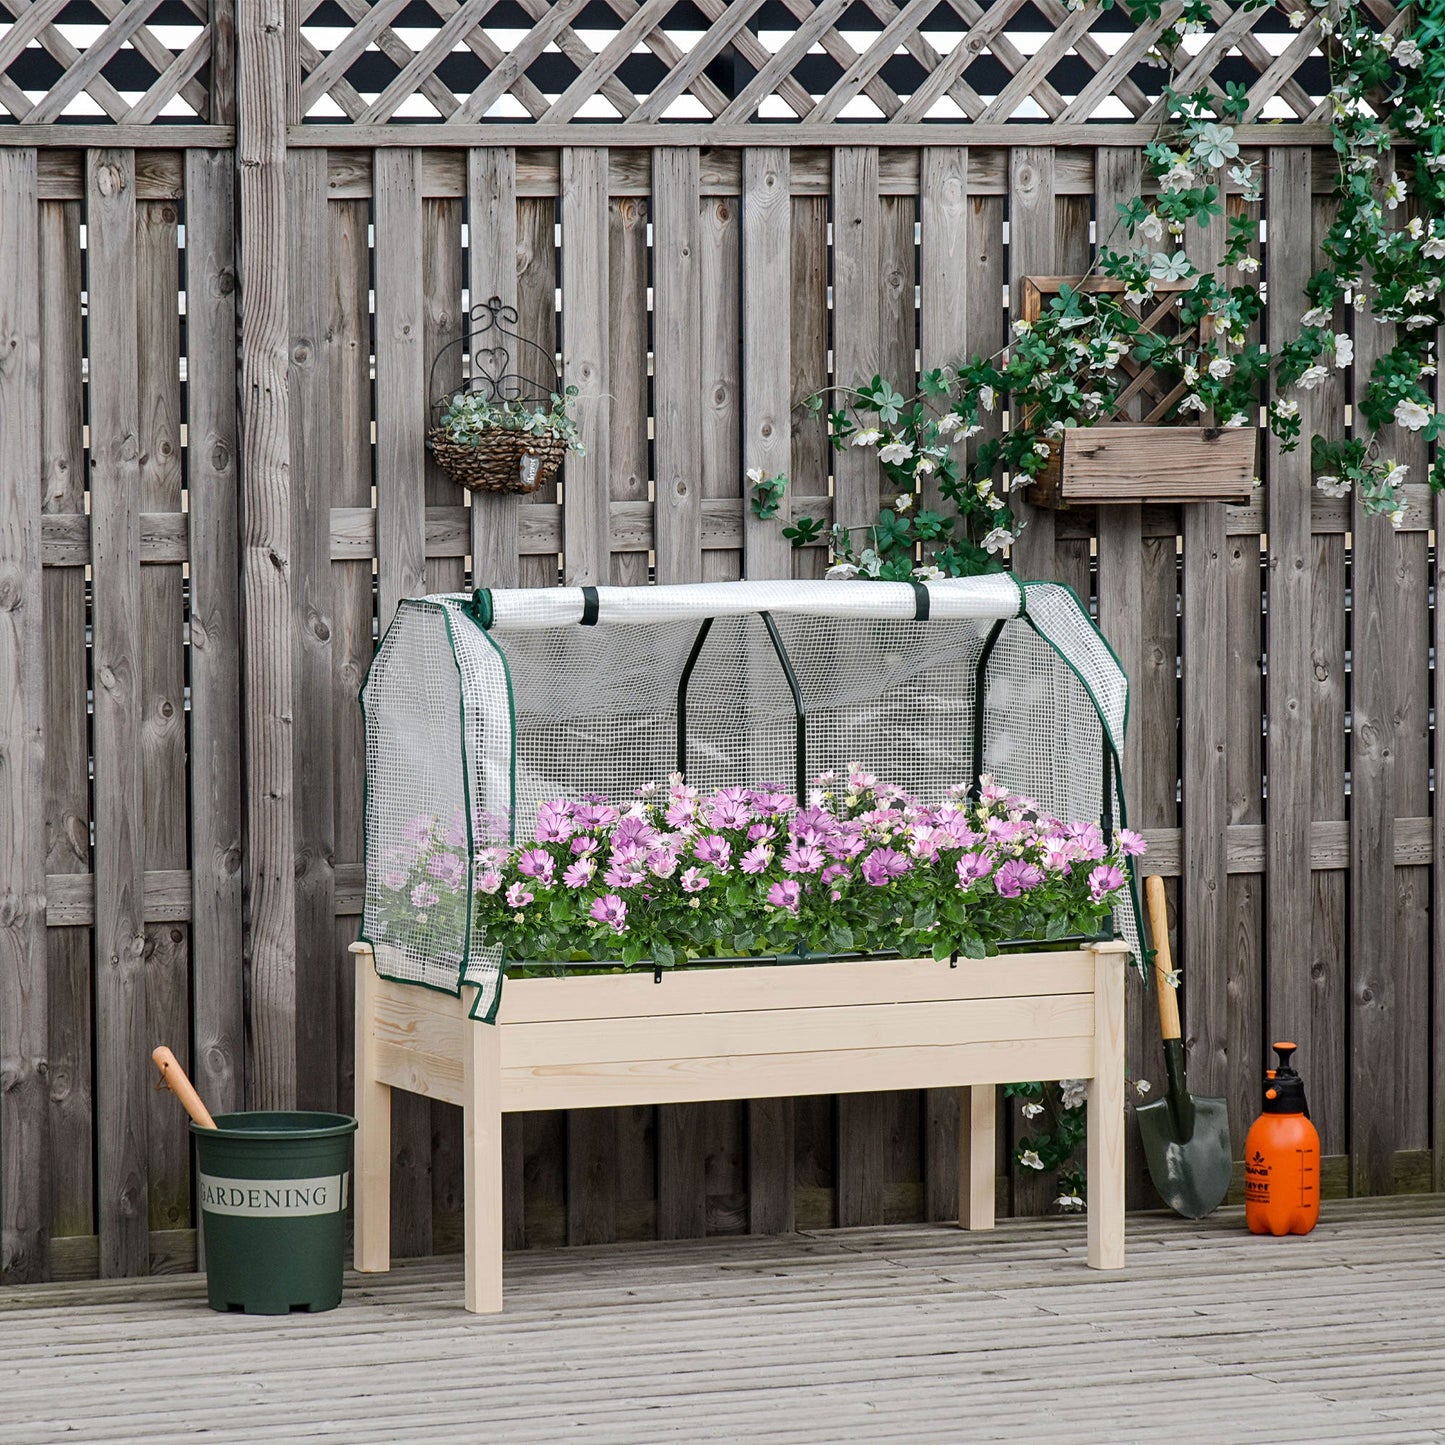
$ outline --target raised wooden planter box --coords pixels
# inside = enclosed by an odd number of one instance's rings
[[[1087,1264],[1096,1269],[1122,1268],[1124,1260],[1124,943],[1111,941],[1067,952],[1010,955],[985,962],[912,959],[698,969],[665,974],[659,984],[650,973],[509,980],[494,1027],[469,1019],[466,1000],[379,977],[369,945],[357,943],[355,1267],[373,1273],[390,1268],[390,1092],[397,1088],[460,1105],[464,1110],[465,1305],[473,1313],[502,1310],[502,1115],[506,1112],[956,1086],[960,1088],[960,1223],[969,1230],[993,1227],[995,1085],[1029,1079],[1089,1078]]]
[[[1257,429],[1104,424],[1075,430],[1051,446],[1051,456],[1045,471],[1033,481],[1028,496],[1035,505],[1061,509],[1073,505],[1137,503],[1178,503],[1203,501],[1248,502],[1256,470]]]

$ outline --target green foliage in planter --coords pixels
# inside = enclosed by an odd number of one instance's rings
[[[475,446],[486,431],[497,429],[564,441],[570,451],[578,455],[586,454],[575,420],[567,409],[579,394],[577,386],[569,386],[561,393],[552,393],[545,406],[534,399],[514,400],[495,400],[476,390],[457,391],[443,410],[439,423],[450,441],[465,446]]]

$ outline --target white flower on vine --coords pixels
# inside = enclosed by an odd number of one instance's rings
[[[1426,118],[1421,108],[1417,106],[1408,111],[1403,120],[1404,127],[1412,131],[1422,129],[1426,124]]]
[[[1247,255],[1239,259],[1236,267],[1243,273],[1251,274],[1257,272],[1260,268],[1260,263],[1257,257],[1251,255]]]
[[[1036,1151],[1029,1148],[1020,1152],[1017,1157],[1019,1165],[1041,1172],[1044,1168],[1042,1160]]]
[[[1342,498],[1350,493],[1351,484],[1348,479],[1342,480],[1338,477],[1333,475],[1322,475],[1316,479],[1316,486],[1325,496],[1333,498]]]
[[[1406,228],[1406,232],[1411,240],[1419,240],[1424,233],[1424,225],[1422,221],[1419,217],[1411,217]]]
[[[1076,1109],[1083,1106],[1087,1100],[1089,1089],[1089,1080],[1082,1078],[1060,1080],[1060,1089],[1061,1103],[1065,1109]]]
[[[1065,1192],[1056,1197],[1054,1203],[1060,1208],[1067,1211],[1078,1211],[1085,1207],[1085,1199],[1075,1192]]]
[[[944,580],[945,575],[940,567],[930,564],[915,567],[912,574],[915,579],[922,581],[937,581]]]
[[[1412,399],[1406,398],[1398,402],[1394,410],[1394,420],[1400,425],[1411,431],[1418,431],[1428,425],[1433,414],[1431,410]]]
[[[1193,154],[1207,165],[1217,169],[1239,156],[1239,145],[1233,138],[1233,128],[1209,122],[1200,128],[1193,141]]]
[[[857,431],[849,438],[851,446],[860,447],[875,445],[883,439],[882,430],[869,428]]]
[[[1156,244],[1162,240],[1164,233],[1164,226],[1158,215],[1151,210],[1138,227],[1138,234],[1147,241]]]
[[[1228,377],[1234,369],[1234,363],[1231,359],[1224,357],[1215,357],[1209,362],[1208,369],[1210,376],[1217,380],[1222,380]]]
[[[1025,319],[1016,319],[1012,325],[1012,329],[1015,336],[1021,337],[1027,334],[1033,330],[1033,323]]]
[[[938,419],[937,428],[939,436],[946,437],[950,435],[962,425],[962,417],[955,413],[951,412]]]
[[[1152,1087],[1149,1080],[1145,1079],[1139,1079],[1134,1082],[1135,1093],[1141,1097],[1146,1095],[1150,1092]]]
[[[1423,60],[1423,55],[1416,41],[1412,38],[1407,38],[1396,43],[1393,52],[1393,59],[1397,65],[1404,67],[1411,68],[1419,66]]]
[[[1336,332],[1333,339],[1333,354],[1336,367],[1342,369],[1352,365],[1354,357],[1354,342],[1348,333]]]
[[[763,479],[763,470],[759,467],[748,468],[745,475],[748,482],[753,485],[757,485],[761,483]]]
[[[1314,391],[1328,376],[1328,369],[1322,365],[1313,364],[1302,373],[1297,384],[1301,388],[1307,391]]]
[[[1032,1119],[1041,1115],[1044,1111],[1044,1106],[1035,1102],[1028,1102],[1021,1105],[1020,1111],[1026,1119]]]
[[[906,512],[912,507],[914,500],[912,493],[902,493],[895,499],[894,506],[895,510],[901,514]]]
[[[1384,195],[1386,208],[1393,211],[1408,198],[1408,189],[1405,180],[1392,170],[1385,187]]]
[[[853,563],[835,563],[826,570],[824,576],[826,580],[851,580],[857,578],[859,574],[859,568]]]
[[[1403,485],[1410,469],[1408,465],[1400,464],[1393,459],[1389,459],[1383,464],[1386,469],[1381,485],[1390,489]]]
[[[980,387],[978,395],[979,403],[986,412],[992,413],[995,409],[996,399],[995,389],[991,386],[985,385]]]
[[[1047,458],[1050,454],[1050,447],[1046,441],[1038,441],[1033,444],[1033,450],[1035,454],[1042,458]]]
[[[1253,163],[1229,168],[1228,176],[1231,182],[1240,188],[1246,202],[1257,202],[1262,196],[1259,186],[1258,175]]]
[[[1417,305],[1426,298],[1427,292],[1425,287],[1418,285],[1413,285],[1407,289],[1404,299],[1406,305]]]
[[[1203,412],[1208,408],[1203,399],[1196,393],[1190,393],[1180,400],[1177,407],[1181,413],[1187,411]]]
[[[1151,283],[1147,283],[1141,288],[1132,283],[1126,287],[1124,294],[1126,302],[1136,305],[1140,305],[1152,297],[1153,293],[1153,287]]]
[[[913,449],[911,444],[895,438],[879,448],[878,456],[881,463],[902,465],[913,457]]]
[[[1399,530],[1403,525],[1405,517],[1405,512],[1403,507],[1397,507],[1388,514],[1390,523],[1394,529]]]
[[[915,475],[925,475],[933,473],[936,469],[936,464],[932,457],[924,455],[918,458],[914,468]]]
[[[1433,327],[1436,323],[1432,316],[1423,314],[1414,314],[1405,319],[1406,329],[1413,331],[1428,327]]]
[[[1423,244],[1421,250],[1423,256],[1428,259],[1435,260],[1445,259],[1445,236],[1435,235],[1432,229],[1432,234]]]
[[[1002,497],[996,494],[990,494],[986,499],[986,503],[989,508],[996,512],[1006,509],[1006,504]]]
[[[1000,553],[1010,546],[1014,536],[1008,527],[998,526],[989,531],[984,537],[980,544],[985,552],[992,554]]]
[[[1182,280],[1191,274],[1193,268],[1184,250],[1177,250],[1171,255],[1162,252],[1154,254],[1150,264],[1150,276],[1157,281],[1171,282]]]
[[[1159,182],[1160,189],[1167,192],[1187,191],[1196,188],[1199,179],[1194,170],[1183,161],[1178,161],[1167,170]]]
[[[1237,429],[1243,427],[1249,423],[1248,415],[1244,412],[1236,412],[1227,419],[1223,424],[1224,429]]]
[[[1192,363],[1186,363],[1183,369],[1182,377],[1185,384],[1191,386],[1195,384],[1198,379],[1198,368]]]
[[[1328,324],[1331,318],[1331,312],[1329,308],[1323,307],[1314,307],[1304,313],[1300,319],[1302,326],[1322,326]]]
[[[1299,415],[1299,405],[1294,399],[1285,399],[1272,404],[1270,408],[1271,413],[1278,419],[1283,420],[1293,419]]]
[[[1302,29],[1306,21],[1306,14],[1302,11],[1298,10],[1290,13],[1288,19],[1289,24],[1293,30],[1297,30]]]

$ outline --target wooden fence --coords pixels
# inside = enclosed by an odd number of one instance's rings
[[[354,29],[314,33],[271,0],[198,7],[196,35],[153,32],[145,0],[108,0],[101,37],[78,49],[50,3],[0,0],[15,20],[1,36],[0,289],[0,1137],[6,1279],[186,1267],[194,1258],[194,1203],[184,1119],[152,1086],[152,1044],[175,1047],[213,1107],[350,1107],[350,999],[344,953],[362,907],[362,736],[356,696],[379,632],[402,596],[468,586],[820,575],[824,554],[782,541],[787,514],[863,523],[878,506],[878,469],[856,451],[835,457],[796,402],[821,385],[926,368],[1004,344],[1020,277],[1080,272],[1136,187],[1159,85],[1136,61],[1178,7],[1136,33],[1114,13],[1037,4],[1052,32],[1031,39],[1019,5],[686,5],[690,47],[665,30],[666,4],[439,4],[419,41],[396,3],[342,0]],[[1125,786],[1178,908],[1192,1082],[1226,1096],[1239,1149],[1271,1035],[1299,1041],[1332,1191],[1430,1188],[1445,1103],[1438,1025],[1445,937],[1431,891],[1445,836],[1432,788],[1437,501],[1417,486],[1399,533],[1311,490],[1306,454],[1267,447],[1255,504],[1032,512],[1013,566],[1070,582],[1095,608],[1135,687]],[[955,1204],[953,1099],[940,1092],[534,1115],[508,1121],[507,1236],[512,1245],[948,1216]],[[532,498],[469,502],[424,455],[431,358],[458,333],[466,304],[497,293],[580,387],[588,455]],[[1268,335],[1288,338],[1334,202],[1315,27],[1220,4],[1190,81],[1246,76],[1253,110],[1239,137],[1263,160]],[[460,1234],[461,1131],[453,1110],[400,1095],[394,1111],[397,1252],[451,1248]],[[784,519],[761,524],[744,508],[742,473],[752,464],[792,476]],[[1134,1073],[1159,1080],[1152,1020],[1137,989],[1129,1011]],[[1306,430],[1345,426],[1349,397],[1338,375],[1307,399]],[[1039,1182],[1000,1163],[1005,1207],[1046,1208]],[[1374,323],[1342,316],[1367,366]],[[1222,251],[1222,225],[1190,239],[1202,257]],[[1420,444],[1402,435],[1398,454],[1422,475]],[[1133,1198],[1151,1198],[1135,1156]]]

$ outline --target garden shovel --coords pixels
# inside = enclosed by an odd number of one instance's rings
[[[1148,1166],[1155,1188],[1167,1205],[1185,1218],[1196,1219],[1209,1214],[1223,1201],[1233,1174],[1226,1101],[1220,1098],[1195,1097],[1188,1093],[1176,987],[1170,985],[1171,961],[1163,879],[1153,875],[1146,879],[1146,895],[1155,955],[1156,988],[1167,1077],[1166,1096],[1136,1109]]]

